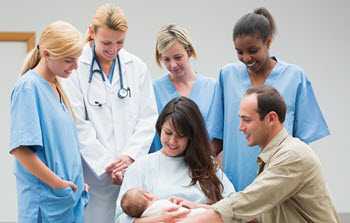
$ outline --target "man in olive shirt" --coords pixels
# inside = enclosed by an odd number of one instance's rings
[[[253,221],[269,223],[279,222],[284,223],[290,222],[295,223],[304,222],[331,223],[339,221],[322,176],[320,160],[309,146],[298,139],[289,135],[283,125],[286,112],[286,106],[282,97],[273,87],[261,86],[248,89],[240,105],[240,129],[245,135],[249,146],[259,145],[261,151],[257,161],[260,167],[258,177],[244,190],[234,194],[210,206],[206,206],[209,210],[202,215],[183,221],[188,223],[203,222],[223,222],[228,223]],[[193,207],[204,206],[182,201],[186,206]]]

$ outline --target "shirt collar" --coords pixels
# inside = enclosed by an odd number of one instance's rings
[[[287,138],[289,134],[285,128],[283,128],[268,144],[260,153],[258,158],[262,160],[265,163],[267,163],[270,159],[272,155],[280,149],[279,145]]]

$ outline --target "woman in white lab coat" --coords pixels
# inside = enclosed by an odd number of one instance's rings
[[[146,65],[138,58],[122,48],[128,27],[126,19],[121,9],[110,4],[104,4],[98,8],[88,31],[87,42],[79,62],[79,67],[68,80],[62,80],[62,85],[72,103],[80,142],[80,149],[83,160],[84,177],[90,186],[91,197],[85,213],[85,222],[101,222],[106,223],[113,222],[115,213],[116,201],[125,170],[137,158],[148,153],[149,148],[155,132],[155,124],[157,116],[157,110],[150,76]]]

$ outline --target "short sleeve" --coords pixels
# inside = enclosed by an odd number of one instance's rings
[[[298,87],[297,95],[295,112],[296,112],[294,121],[293,136],[299,138],[306,143],[310,143],[326,136],[329,135],[329,129],[318,104],[310,81],[309,81],[304,74],[304,77],[301,83]]]
[[[17,86],[13,91],[11,97],[11,121],[10,144],[10,151],[20,146],[43,146],[42,135],[40,121],[40,116],[38,104],[38,97],[33,86],[26,86],[23,84]]]
[[[216,83],[214,92],[213,101],[210,107],[208,115],[208,119],[207,122],[210,139],[216,138],[219,139],[223,139],[224,109],[223,100],[223,88],[222,90],[223,84],[223,76],[220,72],[219,79]]]

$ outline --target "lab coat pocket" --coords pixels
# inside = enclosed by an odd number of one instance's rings
[[[128,104],[128,108],[129,108],[127,112],[126,111],[128,122],[128,126],[132,133],[136,125],[138,118],[138,107],[135,102],[130,100]]]

